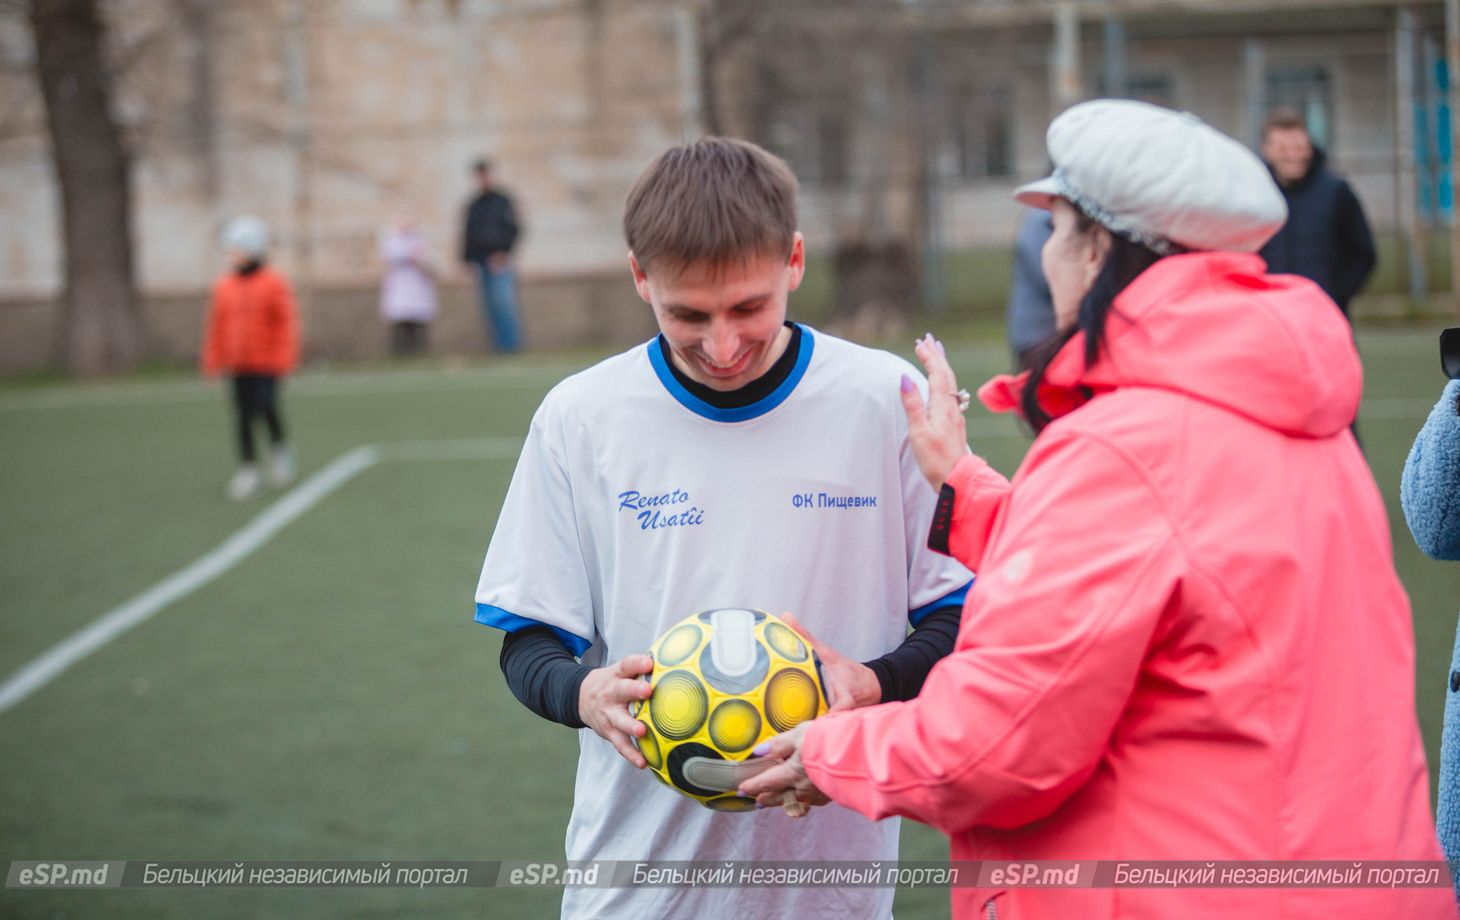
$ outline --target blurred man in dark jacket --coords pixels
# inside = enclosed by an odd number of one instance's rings
[[[1027,209],[1016,238],[1013,277],[1007,309],[1007,336],[1019,371],[1031,369],[1043,349],[1056,339],[1056,323],[1049,286],[1042,269],[1042,250],[1053,231],[1048,210]]]
[[[510,256],[520,233],[513,201],[494,185],[490,161],[482,160],[473,165],[480,191],[466,209],[463,236],[462,259],[476,271],[480,284],[484,317],[497,350],[506,353],[518,351],[521,345],[515,274]]]
[[[1289,216],[1285,225],[1260,251],[1271,272],[1301,275],[1318,283],[1347,316],[1352,297],[1362,288],[1376,264],[1375,245],[1362,208],[1349,183],[1326,168],[1325,154],[1312,143],[1304,120],[1292,110],[1275,110],[1264,124],[1261,153],[1286,197]]]

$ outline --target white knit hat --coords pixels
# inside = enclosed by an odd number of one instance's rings
[[[263,256],[266,252],[269,244],[269,233],[267,225],[259,218],[251,216],[239,216],[231,219],[225,224],[222,234],[222,241],[225,248],[237,250],[255,257]]]
[[[1101,99],[1076,105],[1055,118],[1047,132],[1047,148],[1055,170],[1050,177],[1018,188],[1014,196],[1020,203],[1047,210],[1053,197],[1061,197],[1117,235],[1167,255],[1176,249],[1256,252],[1288,218],[1285,201],[1265,165],[1251,150],[1192,115],[1136,101]]]

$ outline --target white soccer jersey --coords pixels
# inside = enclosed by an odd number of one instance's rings
[[[961,600],[973,576],[957,562],[925,548],[936,499],[912,455],[899,396],[900,377],[922,377],[903,359],[803,328],[794,371],[774,392],[746,408],[718,409],[695,397],[673,377],[657,339],[566,379],[548,394],[534,418],[487,553],[476,596],[478,622],[512,631],[527,625],[549,624],[585,663],[598,666],[647,649],[669,627],[691,613],[726,606],[792,612],[820,639],[856,661],[870,660],[896,648],[923,614]],[[875,822],[833,804],[796,821],[777,810],[721,814],[679,795],[627,763],[605,740],[584,728],[567,843],[568,859],[679,860],[887,860],[897,858],[898,819]],[[725,917],[888,917],[891,889],[747,888],[568,888],[563,903],[564,917]]]

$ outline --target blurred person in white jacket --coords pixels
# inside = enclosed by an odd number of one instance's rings
[[[428,245],[411,216],[401,215],[392,226],[384,231],[379,239],[378,256],[383,266],[380,303],[381,316],[391,325],[391,351],[394,356],[407,356],[421,353],[426,350],[428,325],[436,316],[438,305],[435,274],[430,262]]]

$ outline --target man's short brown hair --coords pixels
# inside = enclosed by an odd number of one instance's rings
[[[1263,124],[1262,136],[1265,140],[1271,132],[1279,130],[1301,130],[1306,133],[1308,129],[1305,119],[1295,109],[1283,107],[1274,109],[1268,113]]]
[[[644,272],[653,264],[675,274],[697,263],[716,267],[755,257],[789,258],[797,226],[797,180],[785,162],[757,145],[733,138],[707,137],[691,144],[671,148],[657,157],[640,176],[628,195],[624,217],[624,232],[629,247]]]

